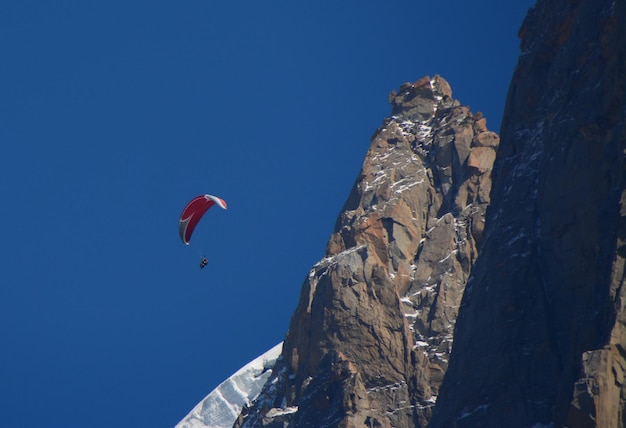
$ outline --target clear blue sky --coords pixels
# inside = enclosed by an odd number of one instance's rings
[[[517,31],[532,1],[303,1],[17,0],[0,4],[0,342],[0,426],[10,428],[171,428],[201,399],[234,371],[283,339],[303,281],[310,267],[322,257],[336,218],[356,177],[374,131],[390,111],[386,95],[402,83],[438,73],[450,82],[455,98],[486,115],[489,127],[498,132],[508,84],[519,53]],[[179,243],[177,219],[187,200],[204,192],[220,196],[229,203],[229,210],[209,212],[190,248]],[[210,265],[201,272],[197,264],[204,253]]]

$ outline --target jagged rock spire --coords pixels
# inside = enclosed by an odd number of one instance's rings
[[[400,427],[426,426],[447,364],[458,306],[481,240],[485,211],[488,204],[491,185],[490,175],[499,139],[496,134],[487,130],[486,121],[480,113],[473,114],[453,98],[449,84],[438,75],[402,85],[399,91],[390,93],[392,114],[375,133],[358,178],[339,217],[327,247],[327,256],[313,267],[303,285],[299,304],[292,318],[281,357],[265,390],[251,408],[245,410],[235,426],[252,427],[311,427],[358,426]]]

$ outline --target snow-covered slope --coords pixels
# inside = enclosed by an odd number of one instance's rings
[[[257,397],[272,372],[273,367],[282,350],[282,342],[243,367],[222,383],[204,398],[175,428],[231,428],[244,405],[248,404]]]

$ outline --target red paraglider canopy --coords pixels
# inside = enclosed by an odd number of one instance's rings
[[[222,199],[212,195],[204,194],[206,195],[201,195],[191,200],[184,209],[179,220],[179,232],[181,240],[184,244],[189,245],[191,237],[195,228],[200,220],[207,210],[216,204],[222,208],[227,210],[227,203]]]

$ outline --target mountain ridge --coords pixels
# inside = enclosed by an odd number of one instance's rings
[[[199,403],[177,424],[174,428],[231,428],[244,406],[249,404],[258,396],[271,373],[275,363],[282,350],[282,342],[281,342],[244,366],[237,371],[212,391]]]

